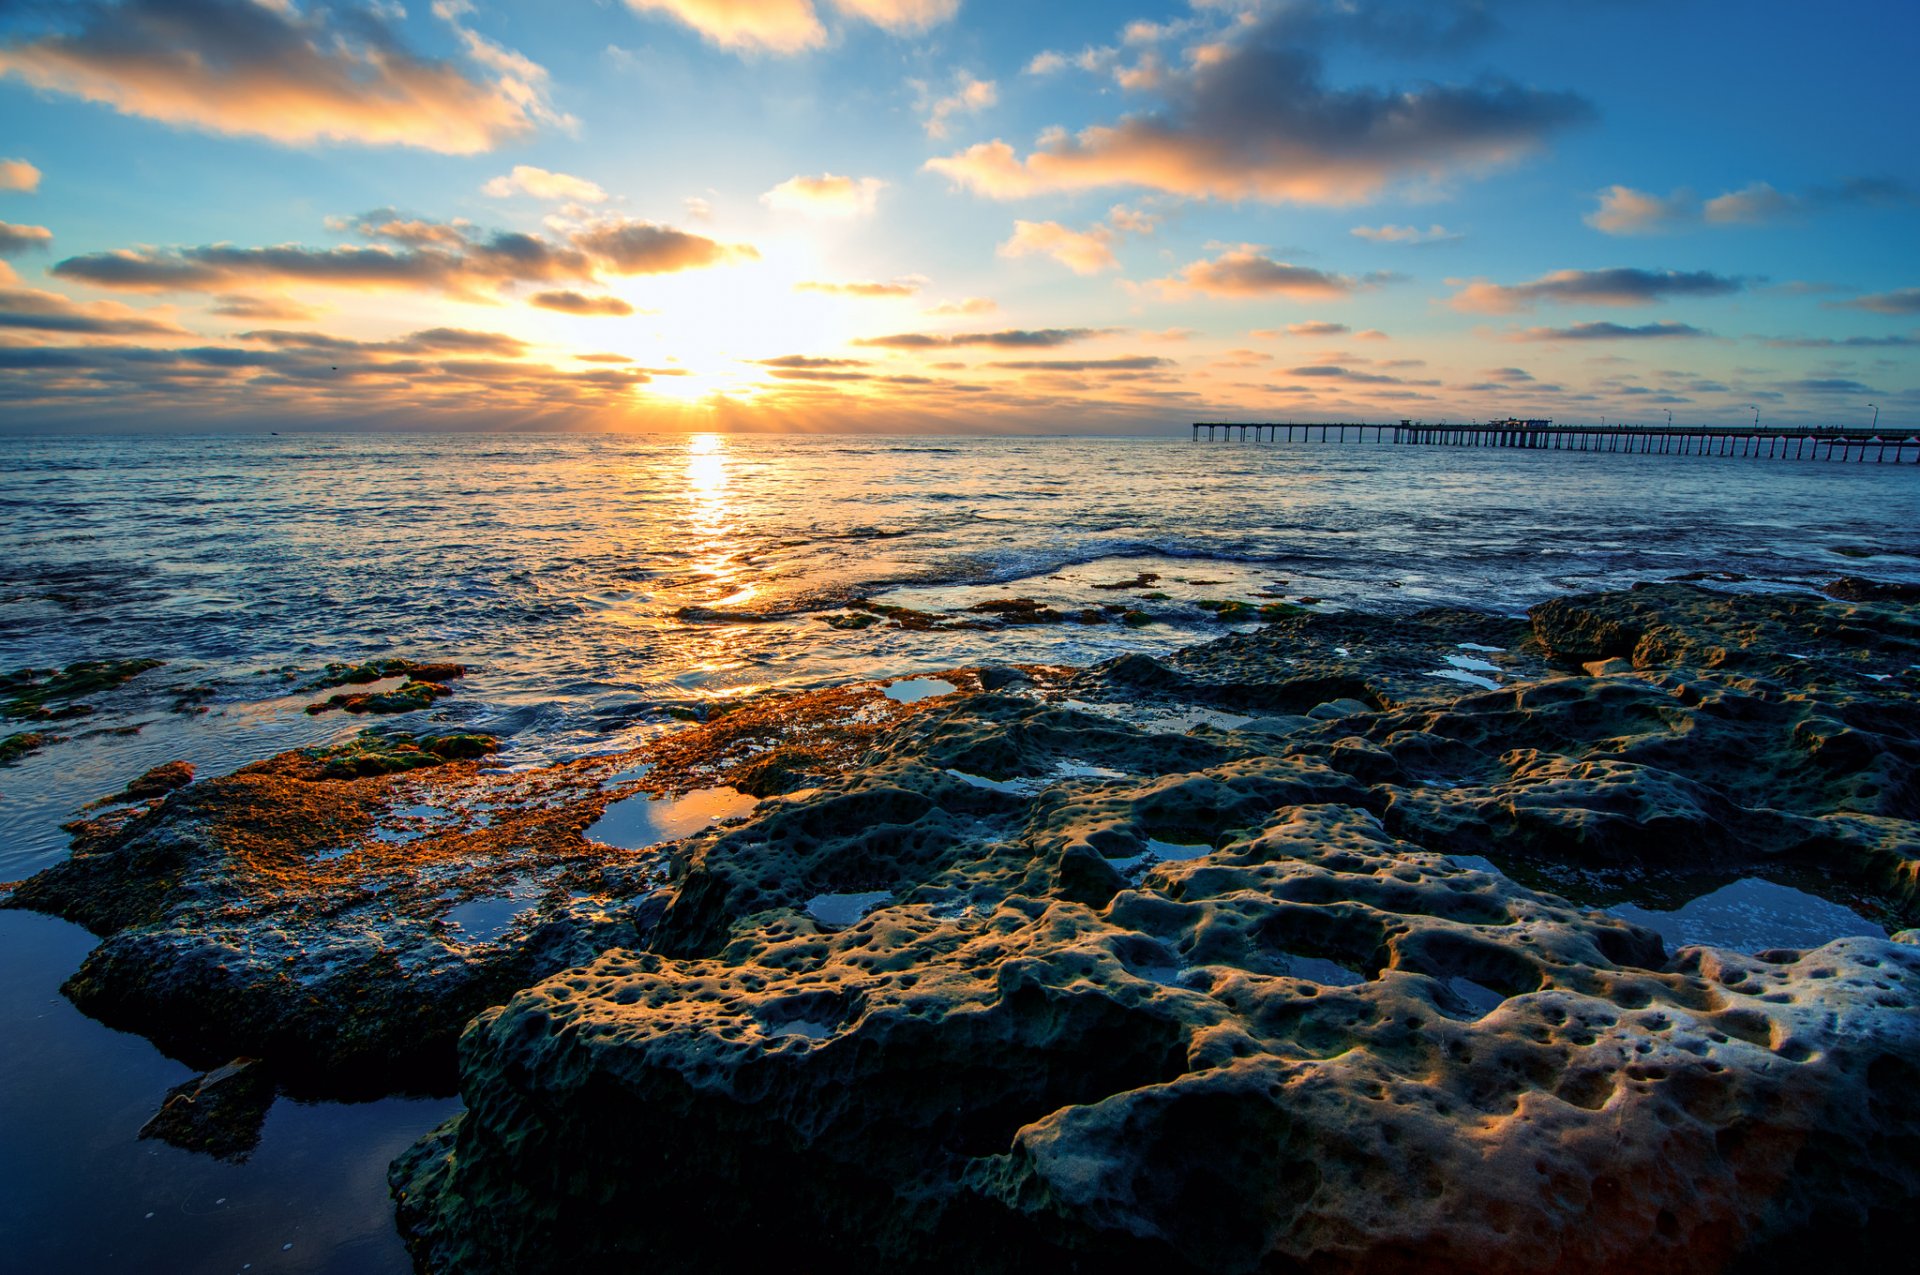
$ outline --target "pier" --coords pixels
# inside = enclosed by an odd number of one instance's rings
[[[1264,442],[1326,442],[1613,452],[1879,463],[1920,462],[1920,428],[1647,426],[1559,425],[1540,420],[1514,420],[1440,425],[1401,419],[1398,423],[1342,422],[1197,422],[1192,425],[1192,441],[1221,439]]]

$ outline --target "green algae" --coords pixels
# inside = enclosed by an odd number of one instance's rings
[[[394,773],[440,765],[450,761],[477,758],[499,751],[498,739],[482,733],[460,733],[419,738],[406,733],[369,730],[344,743],[303,750],[306,756],[319,763],[323,778],[344,779]]]
[[[139,674],[163,665],[161,659],[82,660],[60,669],[25,668],[0,676],[0,717],[21,720],[48,721],[87,715],[93,711],[90,705],[77,702],[82,696],[116,688]]]

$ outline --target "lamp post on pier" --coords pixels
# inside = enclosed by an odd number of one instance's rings
[[[1867,405],[1873,410],[1873,416],[1872,423],[1870,427],[1872,429],[1877,430],[1877,422],[1878,408],[1876,404]]]
[[[1759,409],[1757,405],[1745,405],[1754,412],[1753,427],[1757,429],[1759,422]]]

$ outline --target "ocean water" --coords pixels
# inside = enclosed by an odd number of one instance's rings
[[[1551,596],[1701,572],[1725,573],[1747,589],[1809,590],[1844,573],[1920,583],[1920,467],[1404,447],[1148,440],[303,435],[0,441],[0,670],[107,657],[159,657],[166,665],[91,701],[95,715],[58,726],[66,741],[0,772],[0,880],[20,878],[62,857],[72,812],[159,762],[185,757],[209,775],[286,748],[351,734],[367,721],[305,714],[301,682],[324,662],[401,655],[473,666],[427,719],[502,733],[512,766],[628,747],[675,724],[671,711],[754,690],[928,674],[984,660],[1085,664],[1133,650],[1163,653],[1224,631],[1186,603],[1206,597],[1313,596],[1327,607],[1406,611],[1443,604],[1512,613]],[[384,1162],[453,1108],[446,1100],[276,1106],[252,1162],[226,1166],[133,1136],[185,1067],[78,1015],[56,992],[92,941],[61,921],[0,911],[0,1125],[10,1132],[0,1176],[0,1248],[28,1269],[405,1270],[385,1199]],[[1159,623],[944,632],[836,629],[824,619],[860,598],[941,610],[1012,596],[1079,607],[1138,597],[1095,586],[1154,572]]]
[[[0,441],[0,669],[147,655],[168,663],[96,703],[69,741],[0,773],[0,880],[28,874],[65,852],[58,826],[76,806],[175,756],[212,771],[366,725],[337,713],[312,719],[286,671],[385,655],[461,661],[475,668],[432,716],[505,734],[511,762],[526,764],[630,745],[708,697],[935,671],[985,659],[1085,664],[1132,650],[1166,652],[1222,631],[1181,600],[1267,591],[1324,598],[1324,606],[1403,610],[1449,604],[1511,612],[1557,594],[1705,571],[1738,573],[1747,588],[1810,588],[1846,572],[1920,581],[1920,467],[1359,445],[1200,442],[1178,439],[930,439],[722,436],[303,435]],[[1165,624],[1044,626],[975,634],[835,629],[821,619],[856,597],[941,609],[1012,595],[1083,606],[1127,596],[1092,588],[1146,569],[1161,575]]]

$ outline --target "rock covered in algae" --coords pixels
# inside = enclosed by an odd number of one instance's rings
[[[1569,601],[1519,623],[1447,616],[1294,618],[1159,662],[1133,656],[1073,681],[1074,707],[1002,695],[961,698],[906,724],[861,767],[700,846],[647,951],[611,951],[481,1014],[460,1041],[465,1112],[394,1164],[403,1230],[424,1270],[488,1272],[635,1263],[667,1271],[735,1270],[743,1247],[852,1270],[1475,1271],[1713,1271],[1802,1254],[1892,1256],[1920,1193],[1920,932],[1747,953],[1682,946],[1587,905],[1785,872],[1898,928],[1915,922],[1917,691],[1900,669],[1920,661],[1913,616],[1898,609],[1673,588]],[[1122,719],[1142,699],[1193,700],[1258,719],[1242,728],[1159,735]],[[1423,679],[1438,651],[1500,646],[1512,685],[1465,695]],[[1632,674],[1557,675],[1596,657],[1631,659]]]

